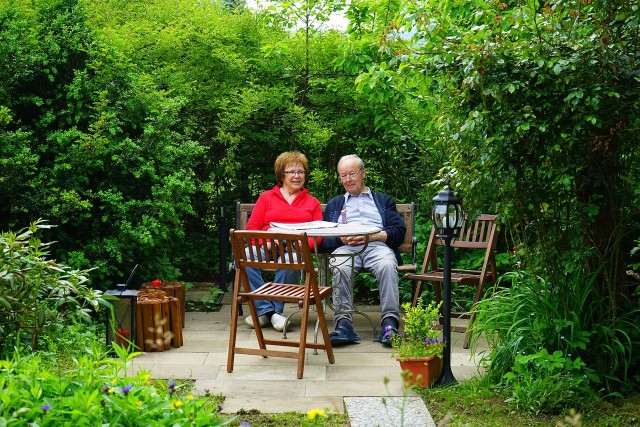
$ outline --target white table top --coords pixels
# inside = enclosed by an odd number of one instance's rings
[[[272,227],[268,231],[287,232],[297,231],[302,232],[306,232],[308,237],[335,237],[358,236],[366,236],[374,234],[380,231],[380,228],[374,226],[351,223],[353,224],[339,224],[335,227],[317,228],[312,228],[306,229],[301,227],[294,230]]]

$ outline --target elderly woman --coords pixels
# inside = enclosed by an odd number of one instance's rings
[[[246,226],[246,230],[269,230],[271,222],[293,223],[322,220],[322,212],[320,202],[308,192],[304,185],[309,171],[307,157],[298,151],[280,153],[275,162],[274,167],[277,180],[277,185],[261,194],[257,200]],[[282,315],[285,303],[274,301],[260,300],[255,302],[261,328],[270,322],[276,331],[282,331],[286,326],[286,318]],[[275,282],[282,283],[298,283],[300,278],[300,271],[278,270],[275,274]],[[248,268],[247,273],[252,291],[257,289],[265,283],[260,270]],[[249,315],[244,321],[249,327],[253,327],[253,320]],[[309,239],[310,248],[314,246],[314,239]]]

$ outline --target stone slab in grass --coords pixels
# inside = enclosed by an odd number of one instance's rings
[[[381,397],[344,397],[345,409],[350,421],[351,427],[369,427],[373,426],[386,427],[437,427],[431,415],[427,409],[421,397],[412,396],[402,397]]]

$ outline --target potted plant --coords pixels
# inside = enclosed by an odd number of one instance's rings
[[[439,340],[440,332],[439,326],[440,308],[441,304],[436,305],[434,301],[425,306],[421,298],[413,308],[409,302],[402,305],[404,312],[403,320],[404,326],[403,335],[398,334],[391,336],[393,352],[392,356],[396,358],[400,363],[406,385],[410,386],[417,385],[424,388],[430,387],[435,380],[440,376],[442,369],[442,359],[445,343]]]

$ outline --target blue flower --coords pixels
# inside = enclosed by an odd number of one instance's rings
[[[49,404],[45,404],[40,407],[42,411],[46,413],[47,411],[51,409],[51,405]]]
[[[126,395],[132,390],[133,386],[132,384],[128,384],[122,388],[122,392]]]
[[[251,427],[251,424],[249,422],[243,421],[241,422],[240,422],[239,426],[242,427]]]

